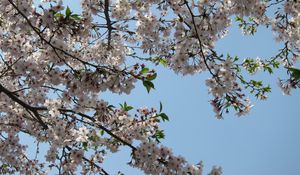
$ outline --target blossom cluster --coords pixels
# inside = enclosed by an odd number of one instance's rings
[[[1,164],[0,173],[43,174],[57,172],[59,174],[80,172],[84,174],[92,173],[109,174],[101,167],[107,152],[117,152],[120,146],[126,146],[132,149],[132,166],[139,168],[147,174],[187,174],[202,175],[202,163],[194,165],[190,164],[181,156],[174,156],[170,149],[159,144],[164,135],[159,126],[160,122],[168,120],[166,114],[153,108],[142,107],[133,112],[132,107],[125,104],[118,108],[101,98],[101,93],[108,91],[119,94],[123,93],[130,94],[136,83],[142,83],[149,93],[154,87],[153,81],[157,75],[155,71],[140,63],[134,63],[147,60],[167,67],[182,75],[208,72],[210,76],[206,81],[209,93],[214,97],[211,103],[218,119],[223,117],[223,113],[233,108],[238,116],[247,114],[252,106],[244,91],[245,88],[252,88],[261,99],[266,99],[265,92],[271,91],[256,81],[246,81],[241,74],[241,65],[249,71],[254,68],[253,72],[266,69],[272,73],[270,66],[278,67],[277,61],[288,67],[294,65],[299,58],[300,30],[300,2],[296,1],[226,0],[191,0],[115,0],[81,0],[81,13],[74,12],[60,0],[24,1],[16,0],[0,0],[0,160]],[[214,50],[216,42],[226,36],[234,16],[241,18],[249,18],[258,26],[270,26],[275,33],[278,41],[285,43],[285,47],[271,60],[241,63],[239,59],[233,58],[229,55],[225,58]],[[44,143],[48,145],[48,149],[40,153],[37,145],[37,154],[44,154],[45,160],[27,156],[28,148],[20,142],[20,134],[25,134],[34,138],[37,143]],[[286,94],[290,94],[290,87],[297,87],[298,80],[279,82]],[[213,167],[210,175],[219,175],[223,171],[218,167]],[[279,7],[274,16],[268,14],[268,10],[273,7]]]
[[[201,175],[202,173],[202,166],[200,163],[198,166],[188,165],[183,157],[178,156],[178,157],[174,156],[172,152],[169,148],[163,146],[159,147],[154,143],[149,142],[151,143],[142,143],[137,149],[134,153],[132,164],[132,166],[137,167],[141,169],[143,169],[146,174],[184,174]],[[165,166],[160,166],[160,164],[162,164]]]

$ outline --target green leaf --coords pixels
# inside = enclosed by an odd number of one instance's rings
[[[273,67],[275,68],[279,68],[280,62],[276,61],[273,62]]]
[[[169,117],[164,113],[160,113],[158,116],[164,121],[169,121]]]
[[[87,139],[94,142],[98,140],[100,138],[97,136],[91,136]]]
[[[112,109],[115,108],[115,106],[114,105],[110,105],[106,107],[110,110],[114,110]]]
[[[237,21],[243,21],[243,18],[242,18],[238,16],[236,16],[235,19]]]
[[[65,14],[67,19],[69,16],[70,18],[71,13],[72,13],[69,7],[70,6],[67,6]]]
[[[72,14],[71,17],[72,19],[77,20],[81,20],[82,18],[80,15],[76,14]]]
[[[129,111],[133,109],[133,107],[131,106],[127,106],[127,109],[126,107],[125,111]]]
[[[64,14],[60,13],[56,13],[55,16],[56,17],[60,18],[58,17],[64,17]]]
[[[273,73],[273,72],[272,68],[269,66],[265,66],[264,69],[264,71],[268,71],[270,75],[271,74]]]
[[[161,102],[160,101],[160,105],[159,112],[161,113],[163,109],[163,106]]]
[[[165,67],[167,66],[167,60],[165,59],[161,59],[163,58],[159,59],[159,63]]]
[[[83,148],[86,152],[87,150],[88,142],[83,142],[82,145]]]
[[[286,68],[290,71],[291,71],[291,76],[297,80],[300,80],[300,70],[292,67],[290,67]]]
[[[152,88],[155,89],[154,86],[154,84],[150,81],[143,81],[143,84],[145,88],[146,88],[148,93],[149,93]]]
[[[129,111],[133,109],[133,107],[132,106],[128,106],[126,102],[125,101],[123,105],[121,104],[119,104],[124,111]]]
[[[271,92],[271,88],[269,84],[267,87],[263,88],[263,92],[265,93],[266,92]]]
[[[165,138],[164,130],[159,130],[155,133],[155,137],[158,142],[161,142],[158,140],[163,139]]]
[[[105,132],[104,130],[101,130],[100,133],[101,136],[103,136]]]
[[[139,72],[143,74],[144,74],[149,72],[149,68],[143,67],[145,68],[141,68],[143,69]]]
[[[239,57],[237,56],[234,57],[234,62],[238,61],[239,59]]]

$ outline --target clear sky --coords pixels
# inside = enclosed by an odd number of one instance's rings
[[[214,116],[209,101],[211,98],[204,83],[205,79],[209,76],[205,73],[193,76],[184,76],[177,75],[171,71],[161,67],[155,67],[158,72],[158,77],[155,81],[156,90],[152,91],[149,95],[140,82],[130,95],[120,95],[102,94],[102,97],[113,104],[117,104],[125,101],[130,105],[137,107],[146,106],[158,108],[160,100],[164,105],[164,110],[170,118],[170,122],[163,123],[162,127],[165,131],[166,137],[162,144],[172,148],[174,153],[186,157],[189,162],[197,163],[202,159],[205,167],[205,173],[206,175],[213,165],[218,165],[222,166],[224,175],[270,175],[299,174],[298,168],[300,161],[300,112],[299,108],[300,95],[299,90],[294,90],[291,96],[284,96],[276,84],[277,78],[286,76],[284,71],[271,76],[266,73],[260,73],[255,77],[271,84],[272,90],[267,101],[258,101],[252,98],[254,106],[249,115],[239,118],[235,116],[233,112],[226,115],[224,120],[217,120]],[[221,40],[217,44],[217,52],[226,54],[237,55],[243,58],[250,57],[270,57],[276,54],[281,45],[275,42],[272,31],[260,27],[255,37],[251,36],[243,37],[240,30],[236,27],[233,27],[228,36]],[[125,147],[120,153],[108,155],[103,167],[111,174],[117,174],[118,169],[127,175],[142,175],[143,173],[126,165],[126,162],[130,161],[130,151]],[[66,1],[74,11],[78,8],[78,0],[74,1]]]

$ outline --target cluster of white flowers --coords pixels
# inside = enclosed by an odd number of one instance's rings
[[[179,156],[174,156],[172,152],[169,148],[162,146],[158,147],[155,143],[149,142],[143,142],[139,147],[138,145],[137,150],[134,151],[133,160],[131,163],[132,166],[137,167],[141,169],[147,174],[163,174],[176,175],[174,174],[183,175],[187,174],[196,175],[201,175],[202,173],[202,166],[201,164],[197,166],[187,164],[186,160],[183,157]],[[163,166],[160,165],[162,164]]]
[[[210,65],[211,69],[217,76],[217,78],[211,78],[206,80],[206,84],[209,88],[209,92],[211,92],[212,93],[214,97],[221,97],[225,94],[235,90],[238,88],[239,88],[235,82],[236,78],[233,73],[232,66],[232,61],[229,59],[227,59],[223,64],[219,66],[219,65]]]
[[[142,82],[149,92],[154,87],[152,80],[156,78],[156,73],[143,65],[133,63],[125,60],[131,57],[163,64],[177,73],[185,74],[194,74],[206,71],[212,76],[205,81],[214,99],[211,103],[219,119],[232,106],[239,116],[247,114],[252,106],[243,92],[243,85],[246,81],[239,76],[239,64],[229,56],[225,59],[214,50],[215,43],[226,35],[233,16],[250,17],[258,25],[270,25],[277,35],[277,40],[285,42],[284,56],[278,58],[284,61],[285,66],[290,66],[298,59],[300,39],[300,2],[294,1],[229,0],[165,0],[115,0],[81,0],[81,11],[79,15],[64,4],[62,0],[25,1],[15,0],[0,0],[0,159],[0,163],[6,165],[11,174],[18,172],[22,174],[39,174],[50,172],[56,168],[61,173],[76,173],[81,166],[81,173],[106,173],[102,166],[106,150],[116,153],[123,144],[133,150],[132,166],[138,167],[148,174],[202,174],[202,165],[189,165],[183,157],[173,155],[170,149],[158,144],[163,135],[159,127],[160,121],[165,120],[165,114],[151,108],[141,107],[134,116],[127,105],[117,108],[100,98],[100,93],[107,91],[129,94],[137,82]],[[28,134],[41,143],[47,143],[49,147],[45,154],[46,161],[42,164],[34,158],[26,157],[27,148],[20,143],[19,137],[20,133]],[[289,85],[279,82],[285,93],[290,94],[290,88],[295,86],[295,81],[290,81]],[[267,13],[272,5],[280,7],[274,18]],[[215,166],[210,175],[221,175],[221,169]],[[261,60],[256,60],[256,71],[263,68]],[[95,151],[89,155],[85,151]],[[138,147],[133,146],[142,142]],[[252,66],[244,64],[246,68]],[[293,58],[290,62],[290,54]]]
[[[95,43],[90,49],[91,50],[86,50],[87,53],[84,56],[86,61],[95,61],[99,64],[105,65],[106,64],[116,66],[118,66],[124,63],[125,57],[129,52],[127,47],[123,45],[123,42],[121,37],[115,37],[114,39],[113,37],[113,42],[111,42],[111,47],[114,49],[111,49],[107,50],[107,46],[106,43],[100,42]]]
[[[227,3],[230,8],[231,8],[231,12],[232,14],[236,14],[242,17],[245,16],[251,16],[255,18],[260,19],[264,16],[266,9],[266,5],[267,5],[264,1],[256,0],[244,1],[246,0],[226,0],[225,3]],[[248,7],[253,7],[253,9],[251,8]]]
[[[280,17],[274,20],[273,26],[273,30],[275,30],[278,34],[278,39],[291,42],[293,46],[298,47],[300,43],[300,9],[300,2],[298,1],[286,1],[284,5],[284,12],[290,17],[286,16],[285,15],[285,19],[280,18]]]
[[[117,20],[121,20],[126,19],[126,16],[127,18],[129,14],[131,9],[131,6],[129,2],[125,0],[117,0],[115,4],[115,8],[113,8],[112,13],[112,17],[116,18]]]
[[[96,113],[95,118],[98,119],[96,122],[104,126],[115,132],[112,132],[123,140],[130,144],[132,144],[134,140],[146,141],[149,137],[151,137],[155,135],[159,128],[159,122],[156,110],[154,109],[142,108],[137,110],[140,112],[134,116],[136,117],[131,117],[129,113],[128,112],[121,109],[117,109],[113,111],[108,111],[105,113],[104,114]],[[106,117],[105,119],[103,118]]]

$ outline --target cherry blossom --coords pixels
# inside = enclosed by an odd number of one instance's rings
[[[159,143],[165,136],[159,124],[170,119],[162,110],[149,107],[133,107],[125,103],[119,107],[101,98],[101,93],[108,92],[130,94],[138,82],[143,84],[149,93],[155,88],[153,80],[159,75],[144,62],[149,61],[155,65],[161,64],[179,74],[188,75],[206,72],[210,75],[204,83],[212,97],[211,103],[217,119],[223,119],[225,114],[234,109],[236,116],[243,116],[250,112],[252,106],[247,91],[262,100],[267,98],[267,93],[271,91],[270,87],[257,80],[248,80],[242,75],[245,71],[251,74],[261,71],[271,72],[280,66],[287,68],[289,77],[285,80],[280,79],[278,84],[288,96],[292,88],[299,88],[300,77],[295,66],[299,59],[300,29],[300,2],[285,0],[281,1],[241,0],[131,0],[127,1],[123,0],[81,0],[79,13],[73,11],[60,0],[25,1],[15,0],[0,0],[0,163],[0,174],[72,174],[80,172],[84,174],[108,174],[102,165],[108,152],[115,153],[123,146],[129,147],[132,152],[129,165],[140,169],[146,174],[186,174],[199,175],[203,174],[202,161],[190,163],[182,156],[173,154],[171,149]],[[240,58],[224,53],[218,53],[215,49],[215,44],[226,36],[235,18],[244,34],[254,34],[258,25],[267,27],[274,31],[276,40],[284,45],[277,55],[269,59]],[[28,156],[28,147],[19,141],[22,133],[35,139],[36,143],[48,144],[47,150],[38,154],[44,154],[42,160]],[[222,169],[215,165],[209,175],[221,175]],[[272,9],[277,9],[271,16]]]

